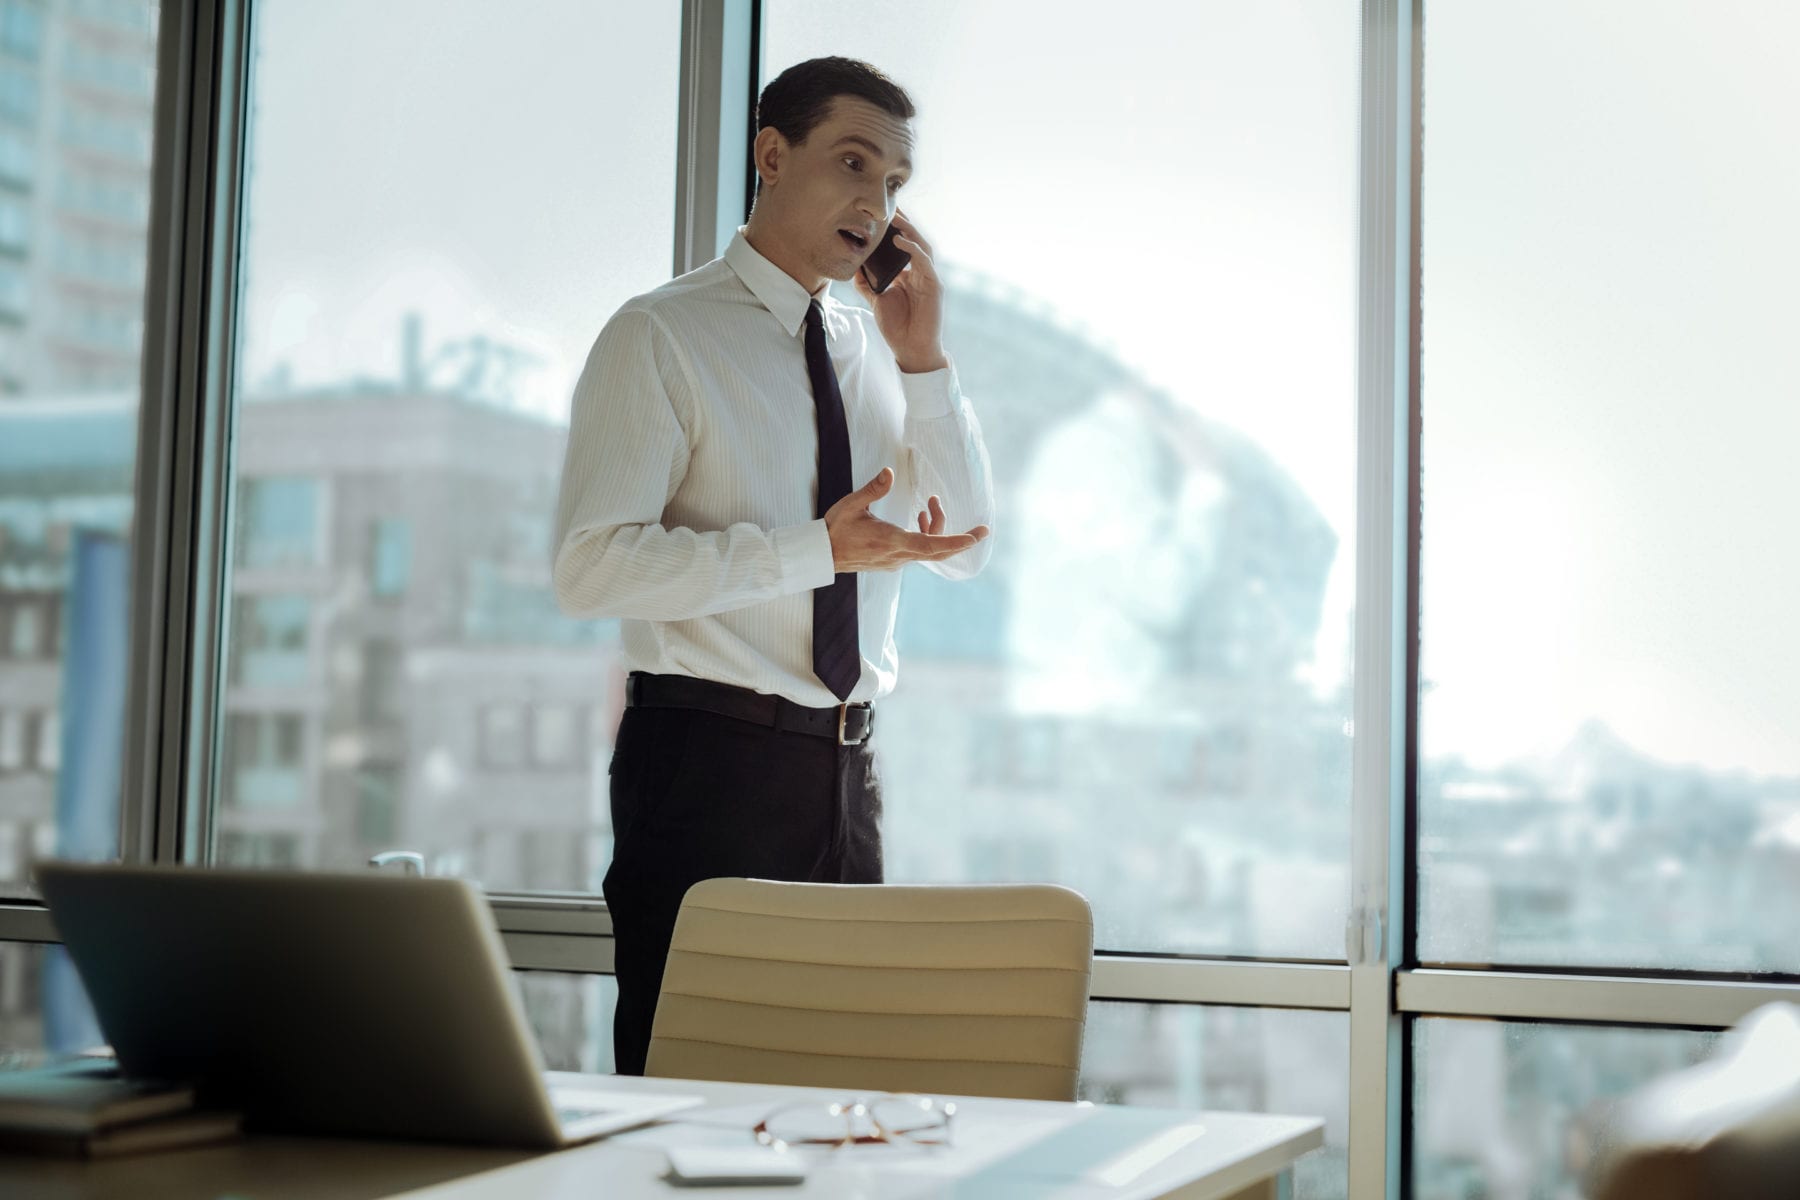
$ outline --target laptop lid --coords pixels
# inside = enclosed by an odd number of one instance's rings
[[[516,994],[491,910],[475,886],[456,879],[41,862],[35,870],[43,895],[124,1072],[196,1082],[202,1103],[239,1109],[251,1128],[552,1147],[564,1142],[544,1081],[542,1060]]]

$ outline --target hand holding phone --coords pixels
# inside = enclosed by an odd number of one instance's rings
[[[907,265],[911,258],[909,253],[897,247],[895,239],[899,231],[897,226],[891,219],[885,235],[865,261],[861,269],[865,279],[874,293],[881,294]]]

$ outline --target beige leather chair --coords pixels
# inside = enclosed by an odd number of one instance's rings
[[[1800,1005],[1774,1002],[1749,1014],[1724,1037],[1711,1060],[1652,1082],[1623,1101],[1614,1120],[1612,1144],[1598,1165],[1591,1194],[1599,1200],[1791,1200],[1800,1194]]]
[[[807,884],[724,878],[699,882],[686,895],[677,920],[649,1046],[646,1075],[823,1086],[859,1091],[906,1091],[1072,1100],[1076,1092],[1092,955],[1092,915],[1086,899],[1070,889],[1046,885],[914,886]]]

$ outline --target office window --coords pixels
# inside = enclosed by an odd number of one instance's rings
[[[42,997],[45,960],[55,951],[52,946],[0,941],[0,1071],[15,1066],[34,1065],[47,1047],[42,1010]]]
[[[894,880],[1007,879],[1046,868],[1093,899],[1099,946],[1120,949],[1331,958],[1341,956],[1348,869],[1350,634],[1354,592],[1355,254],[1358,16],[1355,4],[1121,6],[1103,21],[1047,19],[1036,4],[940,2],[888,8],[803,0],[764,4],[764,83],[793,62],[828,53],[865,58],[910,89],[919,107],[914,173],[898,200],[930,239],[945,286],[945,342],[992,456],[998,514],[992,562],[978,579],[954,584],[909,567],[898,617],[902,680],[881,714],[887,877]],[[1236,729],[1245,741],[1227,770],[1192,752]]]
[[[1320,1115],[1326,1122],[1326,1145],[1296,1162],[1294,1195],[1307,1198],[1342,1198],[1347,1194],[1346,1149],[1349,1115],[1349,1050],[1347,1017],[1341,1013],[1153,1003],[1091,1002],[1083,1042],[1079,1098],[1097,1103]]]
[[[1800,164],[1781,150],[1800,86],[1776,49],[1800,35],[1795,14],[1752,3],[1644,5],[1622,24],[1609,4],[1532,2],[1498,7],[1444,2],[1426,5],[1420,268],[1421,547],[1417,933],[1423,963],[1735,974],[1800,971],[1792,930],[1800,905],[1800,703],[1786,596],[1800,580],[1796,482],[1785,452],[1800,430],[1793,402],[1800,370],[1785,348],[1800,309],[1789,282],[1800,265]],[[1607,1105],[1622,1092],[1711,1051],[1711,1033],[1426,1019],[1415,1023],[1411,1183],[1420,1197],[1572,1195],[1607,1134]]]
[[[1415,1134],[1412,1194],[1423,1200],[1465,1200],[1500,1196],[1559,1197],[1580,1195],[1587,1169],[1606,1151],[1612,1132],[1611,1105],[1633,1089],[1710,1056],[1717,1047],[1717,1033],[1667,1029],[1618,1029],[1428,1018],[1413,1025]]]
[[[53,329],[64,318],[47,289],[30,285],[30,272],[51,256],[40,235],[55,222],[35,222],[29,217],[37,197],[56,196],[70,167],[63,158],[37,156],[32,141],[39,86],[57,86],[60,69],[51,61],[26,69],[16,61],[21,38],[35,39],[37,5],[13,3],[0,15],[0,36],[15,52],[0,47],[0,389],[7,393],[0,407],[0,659],[5,659],[9,708],[38,713],[30,745],[23,725],[16,726],[17,756],[35,766],[0,779],[0,810],[35,832],[32,854],[104,857],[115,851],[111,843],[58,845],[54,815],[58,802],[80,809],[84,817],[65,827],[104,830],[114,827],[119,789],[98,776],[58,798],[60,783],[41,776],[60,774],[63,737],[81,758],[105,761],[123,736],[113,707],[101,693],[129,662],[127,543],[136,465],[139,349],[135,339],[96,357],[52,353]],[[0,899],[29,894],[24,854],[0,865]],[[99,163],[119,180],[147,187],[147,164]],[[118,306],[135,312],[142,307],[141,282],[118,280]],[[120,233],[142,251],[147,233],[141,221]],[[154,38],[137,47],[146,69],[154,69]],[[65,611],[86,622],[71,633],[62,629]],[[114,382],[96,387],[91,375],[104,370]],[[57,670],[21,669],[49,660]],[[64,710],[76,715],[69,727],[58,723]]]
[[[1800,586],[1800,485],[1789,450],[1800,438],[1800,363],[1789,350],[1800,316],[1799,160],[1785,151],[1800,84],[1778,48],[1800,39],[1800,14],[1752,3],[1647,5],[1622,23],[1611,4],[1544,2],[1430,7],[1424,144],[1420,956],[1428,961],[1800,972],[1800,701],[1790,600]]]
[[[587,796],[605,775],[580,753],[567,716],[551,715],[534,736],[511,682],[540,669],[579,677],[598,703],[618,668],[614,627],[565,619],[554,608],[543,528],[556,492],[572,386],[602,325],[621,302],[668,279],[673,227],[680,6],[406,0],[372,6],[350,0],[262,0],[254,7],[243,209],[243,289],[233,300],[241,343],[233,392],[237,512],[266,478],[306,475],[320,488],[317,593],[306,638],[287,642],[296,677],[320,682],[324,752],[301,800],[321,831],[306,847],[308,866],[361,868],[371,835],[386,825],[377,787],[357,774],[373,753],[431,802],[432,820],[398,827],[434,873],[465,871],[496,887],[536,887],[528,864],[546,862],[550,887],[571,885],[564,856],[522,852],[519,830],[494,831],[491,851],[480,833],[499,814],[567,840],[567,804],[493,791],[487,770],[526,768],[547,797]],[[252,620],[233,625],[229,653],[243,663],[270,637]],[[395,107],[395,63],[405,63],[405,104]],[[245,571],[255,556],[240,537],[233,566]]]
[[[542,1052],[547,1069],[608,1074],[613,1070],[611,1027],[618,989],[612,976],[531,970],[514,971],[527,1019]]]

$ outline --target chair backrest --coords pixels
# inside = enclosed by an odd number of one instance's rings
[[[1613,1142],[1597,1162],[1591,1194],[1603,1200],[1790,1200],[1800,1193],[1800,1005],[1776,1002],[1753,1011],[1722,1039],[1713,1059],[1654,1081],[1626,1099],[1613,1119]]]
[[[1086,899],[1070,889],[1048,885],[917,886],[809,884],[725,878],[703,881],[689,890],[679,911],[654,1023],[645,1073],[657,1076],[839,1087],[861,1091],[911,1091],[1064,1100],[1075,1098],[1092,958],[1092,914]]]

